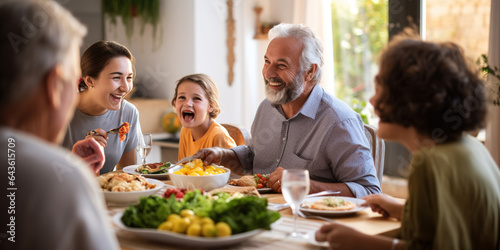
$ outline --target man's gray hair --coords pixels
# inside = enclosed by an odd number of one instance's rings
[[[51,69],[58,64],[63,64],[70,54],[71,45],[76,43],[79,47],[87,31],[85,27],[66,10],[55,1],[13,1],[0,5],[0,106],[4,107],[16,100],[29,97],[35,91]],[[74,79],[76,85],[78,79]]]
[[[313,82],[318,83],[321,79],[322,75],[323,57],[323,47],[319,39],[317,39],[311,29],[301,24],[293,24],[281,23],[281,24],[274,26],[269,32],[268,36],[270,40],[279,37],[293,37],[297,38],[302,41],[304,47],[300,59],[300,64],[302,73],[308,70],[312,64],[318,64],[318,69],[316,73],[312,79]]]

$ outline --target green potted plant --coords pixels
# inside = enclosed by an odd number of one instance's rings
[[[159,16],[160,2],[159,0],[102,0],[102,8],[103,18],[108,17],[113,25],[116,25],[117,21],[117,17],[121,17],[123,25],[125,26],[126,35],[129,41],[134,31],[134,18],[139,17],[141,25],[140,32],[141,37],[144,33],[144,29],[147,24],[151,24],[153,29],[153,43],[156,39],[160,14]],[[160,42],[157,44],[161,44],[161,40]]]
[[[485,78],[489,77],[493,78],[490,81],[491,85],[489,86],[491,91],[494,93],[493,98],[493,104],[496,106],[500,106],[500,69],[497,67],[491,67],[488,63],[488,59],[486,55],[482,54],[480,58],[479,58],[477,62],[480,66]]]

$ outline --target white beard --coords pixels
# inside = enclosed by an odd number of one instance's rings
[[[300,83],[303,77],[303,73],[301,71],[295,78],[288,86],[286,84],[283,89],[279,90],[274,90],[271,88],[269,86],[268,80],[265,79],[266,85],[266,97],[272,104],[280,105],[291,102],[298,98],[303,92],[305,87],[305,83],[303,82]]]

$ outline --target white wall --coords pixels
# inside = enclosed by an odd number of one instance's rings
[[[227,61],[228,50],[226,44],[227,34],[226,30],[227,8],[225,1],[217,1],[195,0],[195,10],[194,8],[195,26],[194,30],[195,36],[195,72],[208,74],[214,79],[218,86],[219,92],[219,99],[221,106],[221,113],[217,119],[220,122],[242,124],[241,99],[242,82],[236,76],[231,87],[228,83],[228,75],[229,69]],[[235,55],[238,61],[233,68],[235,72],[237,68],[236,64],[241,60],[241,56]],[[237,44],[239,38],[235,36]],[[236,44],[233,50],[236,51]],[[233,18],[237,15],[233,14]]]
[[[134,20],[134,34],[129,41],[125,34],[124,27],[119,19],[116,26],[110,24],[109,20],[106,19],[105,40],[114,40],[124,45],[129,48],[136,59],[136,65],[137,77],[135,83],[138,91],[147,92],[142,94],[150,98],[161,98],[168,99],[172,98],[175,85],[175,81],[185,75],[193,73],[195,69],[194,60],[195,56],[194,21],[194,2],[191,0],[184,1],[169,0],[165,1],[161,1],[160,7],[161,19],[156,40],[153,39],[153,34],[151,25],[147,25],[143,37],[139,33],[140,24],[139,20]],[[159,39],[162,32],[163,38]],[[153,51],[153,46],[158,47]]]
[[[188,74],[197,73],[204,73],[210,75],[218,85],[222,112],[217,119],[220,123],[232,123],[242,125],[250,129],[256,109],[261,101],[265,98],[264,91],[264,83],[261,72],[264,54],[267,47],[268,40],[254,40],[256,18],[253,8],[258,5],[264,8],[261,17],[262,21],[270,22],[291,21],[293,12],[293,1],[285,0],[234,0],[233,17],[235,21],[235,51],[234,80],[231,87],[228,83],[228,74],[226,36],[226,29],[227,9],[225,0],[162,0],[160,6],[161,10],[161,30],[164,39],[156,50],[152,52],[152,28],[148,25],[143,36],[139,36],[139,20],[135,21],[135,34],[129,42],[126,37],[124,29],[120,19],[115,27],[106,22],[105,39],[117,41],[128,47],[136,58],[137,78],[135,82],[137,91],[143,92],[147,89],[147,97],[171,99],[175,88],[175,81]]]
[[[81,22],[87,27],[87,34],[84,38],[82,46],[82,52],[96,41],[103,39],[103,34],[101,14],[101,0],[88,0],[84,1],[70,0],[58,0],[59,3],[66,8]]]

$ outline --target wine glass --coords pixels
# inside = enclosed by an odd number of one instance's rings
[[[283,170],[281,182],[282,182],[282,191],[284,198],[287,202],[291,204],[292,209],[294,218],[294,223],[293,232],[289,234],[290,237],[299,238],[306,238],[308,235],[301,233],[297,232],[296,228],[297,220],[297,210],[305,197],[309,193],[310,185],[309,173],[308,170],[298,169],[287,169]]]
[[[139,136],[139,145],[138,143],[137,149],[142,159],[142,163],[143,165],[147,163],[146,159],[147,157],[151,151],[152,143],[152,135],[150,134],[144,134],[141,136]]]

